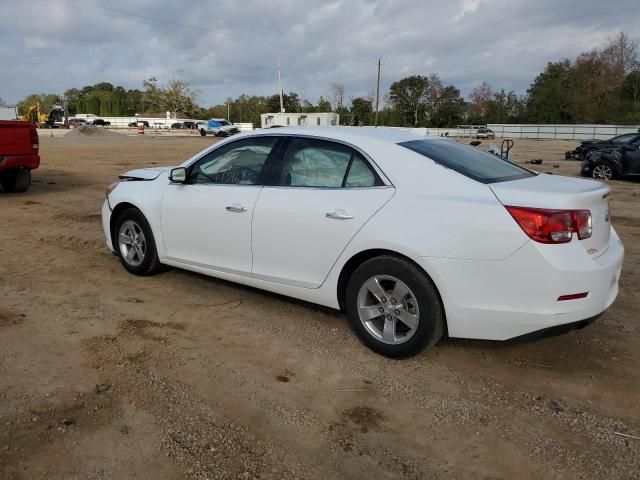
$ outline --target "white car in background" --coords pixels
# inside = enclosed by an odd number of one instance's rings
[[[225,279],[345,311],[355,331],[367,345],[380,354],[397,357],[413,355],[438,341],[445,331],[452,337],[500,340],[545,335],[583,327],[609,307],[617,296],[624,248],[609,221],[608,186],[597,181],[538,174],[484,152],[447,139],[419,137],[399,130],[334,127],[266,129],[233,137],[204,150],[177,167],[139,169],[123,174],[120,182],[110,185],[102,211],[107,244],[129,272],[143,276],[160,272],[163,264]]]
[[[225,119],[211,119],[207,121],[198,121],[196,125],[200,132],[201,136],[212,135],[225,137],[238,134],[240,129]]]

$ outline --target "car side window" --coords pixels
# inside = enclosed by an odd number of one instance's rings
[[[345,181],[344,186],[348,188],[363,187],[372,187],[377,185],[376,176],[372,170],[368,163],[360,153],[355,152]]]
[[[342,144],[327,141],[305,138],[292,138],[289,145],[280,174],[278,185],[296,187],[312,187],[341,188],[354,150]]]
[[[201,184],[253,185],[257,185],[260,175],[271,152],[278,141],[278,137],[256,137],[233,142],[214,150],[195,163],[190,170],[188,183]]]

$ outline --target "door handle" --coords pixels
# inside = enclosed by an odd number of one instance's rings
[[[232,212],[245,212],[247,209],[243,206],[237,203],[233,203],[235,204],[228,205],[226,206],[226,210]]]
[[[329,212],[327,212],[326,215],[327,218],[343,220],[352,219],[354,218],[354,215],[349,213],[344,210],[339,209]]]

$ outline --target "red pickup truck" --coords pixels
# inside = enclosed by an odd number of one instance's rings
[[[31,170],[38,168],[40,163],[38,134],[35,127],[32,123],[23,121],[0,121],[0,184],[5,192],[25,192],[31,184]]]

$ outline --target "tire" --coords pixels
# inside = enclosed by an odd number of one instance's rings
[[[605,162],[597,162],[592,166],[591,170],[591,174],[592,178],[602,180],[608,181],[615,178],[615,172],[612,166]]]
[[[203,129],[200,130],[200,135],[202,136],[206,136],[206,131]]]
[[[368,260],[360,265],[353,273],[348,282],[345,294],[345,305],[347,315],[352,327],[363,342],[374,351],[385,356],[395,358],[410,357],[435,344],[440,340],[444,332],[445,318],[442,302],[435,286],[429,277],[414,264],[402,258],[390,255],[385,255]],[[361,320],[361,315],[369,319],[367,321]],[[377,289],[377,294],[371,293]]]
[[[161,272],[163,267],[158,258],[155,240],[151,229],[144,215],[138,209],[130,208],[122,212],[115,223],[112,233],[112,240],[114,248],[122,264],[126,270],[133,274],[141,276],[147,276],[156,274]],[[120,233],[131,242],[137,243],[126,243]],[[131,234],[135,231],[135,237]],[[131,251],[131,255],[127,254]]]
[[[31,182],[31,171],[27,169],[19,169],[15,170],[9,170],[0,174],[0,182],[6,193],[19,193],[27,191],[29,189]]]

